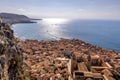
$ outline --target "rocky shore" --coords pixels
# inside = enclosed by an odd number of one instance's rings
[[[101,48],[85,42],[78,39],[73,39],[49,40],[40,40],[42,41],[34,40],[28,40],[22,41],[24,40],[18,40],[18,39],[14,37],[13,30],[11,30],[10,26],[6,24],[2,23],[0,25],[0,80],[119,80],[120,78],[120,54],[114,51]]]

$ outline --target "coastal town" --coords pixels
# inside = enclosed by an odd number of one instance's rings
[[[17,38],[13,35],[14,32],[8,24],[2,23],[2,19],[0,19],[0,80],[120,80],[120,53],[118,53],[112,50],[108,50],[91,44],[78,39],[69,39],[51,40],[28,40],[21,40]]]
[[[62,39],[60,40],[40,40],[42,41],[34,40],[29,40],[21,41],[17,44],[21,47],[24,61],[26,69],[27,72],[30,73],[31,77],[32,78],[36,80],[120,80],[120,54],[115,52],[115,51],[104,49],[93,45],[77,39],[73,39],[69,40],[70,39]]]

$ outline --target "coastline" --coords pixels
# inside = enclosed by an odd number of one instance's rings
[[[14,30],[16,35],[20,37],[22,39],[34,39],[41,40],[54,39],[58,38],[59,39],[63,37],[63,38],[70,39],[74,38],[82,40],[92,44],[98,46],[108,49],[118,51],[116,52],[120,52],[120,48],[119,47],[120,43],[119,45],[120,38],[118,37],[120,33],[119,32],[119,23],[117,22],[110,22],[108,20],[107,24],[106,22],[102,22],[96,21],[98,22],[87,21],[83,22],[84,25],[80,25],[82,24],[82,22],[81,20],[79,24],[79,20],[74,21],[74,20],[69,23],[70,22],[63,24],[65,25],[60,25],[49,23],[51,24],[45,25],[47,24],[46,21],[42,20],[43,21],[37,21],[38,23],[33,24],[35,23],[28,25],[30,24],[22,24],[14,25],[13,30]],[[110,23],[111,26],[114,26],[114,24],[116,28],[113,27],[109,27],[109,23]],[[100,28],[96,26],[98,26],[104,26],[106,27],[102,27]],[[90,24],[90,27],[87,26],[87,24],[87,22],[89,26]],[[92,26],[91,25],[91,24],[96,24]],[[73,27],[76,26],[75,28]],[[86,24],[84,24],[85,22]],[[105,24],[107,25],[104,25]],[[108,30],[109,29],[111,30]],[[32,34],[33,33],[35,34]],[[31,35],[33,36],[30,36]],[[117,41],[114,41],[115,40]]]
[[[22,24],[33,23],[38,23],[34,21],[29,21],[31,22],[27,21],[29,22],[19,22],[9,23],[7,24],[13,25],[18,24]]]
[[[85,42],[81,40],[77,39],[70,39],[50,40],[39,40],[41,41],[35,40],[20,40],[13,35],[14,32],[13,31],[9,25],[3,23],[3,24],[0,25],[1,26],[0,28],[1,34],[0,41],[2,48],[0,48],[1,53],[2,51],[0,58],[0,66],[1,66],[5,65],[6,66],[2,68],[0,67],[0,70],[3,70],[0,74],[3,74],[7,76],[8,77],[0,77],[0,79],[8,79],[33,80],[48,80],[46,79],[55,80],[59,80],[57,79],[64,80],[73,80],[87,78],[92,80],[95,79],[99,79],[104,80],[102,79],[111,80],[116,80],[120,78],[120,54],[114,51],[101,48]],[[16,71],[18,75],[17,76],[13,76],[16,75],[15,71]],[[4,62],[5,62],[5,64],[1,63]],[[7,63],[10,62],[10,65]],[[6,38],[1,38],[4,37]]]

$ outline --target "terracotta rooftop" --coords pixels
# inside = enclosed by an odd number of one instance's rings
[[[78,70],[81,71],[88,71],[88,70],[84,62],[80,62],[82,63],[78,63]]]
[[[84,72],[84,76],[87,77],[93,77],[93,73],[91,72]]]
[[[109,76],[103,75],[103,78],[106,80],[117,80]]]
[[[103,76],[99,73],[93,73],[93,77],[96,78],[103,78]]]

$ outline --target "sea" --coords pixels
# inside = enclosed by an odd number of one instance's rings
[[[54,18],[43,18],[42,20],[38,20],[37,23],[26,23],[16,24],[12,26],[12,28],[14,31],[14,35],[19,38],[25,40],[25,39],[42,40],[58,40],[62,38],[69,39],[79,39],[84,41],[88,43],[90,43],[96,46],[102,47],[108,49],[113,50],[117,52],[120,52],[120,20],[90,20],[76,19],[72,19]]]

